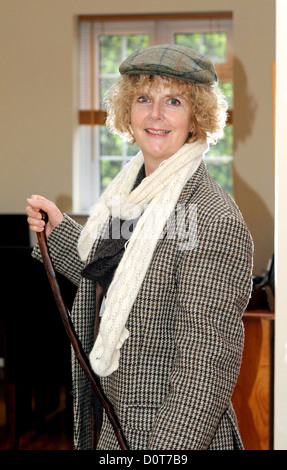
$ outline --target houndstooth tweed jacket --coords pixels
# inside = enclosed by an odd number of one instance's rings
[[[180,207],[193,211],[196,217],[196,230],[191,244],[181,244],[185,237],[171,236],[167,227],[158,243],[150,266],[128,319],[129,338],[122,347],[119,368],[111,375],[101,379],[104,390],[114,407],[128,442],[130,449],[173,450],[223,450],[243,448],[231,399],[240,369],[244,340],[242,315],[248,302],[251,290],[253,245],[251,237],[238,208],[210,176],[203,162],[194,175],[186,184],[178,202]],[[77,242],[82,228],[65,214],[64,220],[48,238],[49,249],[56,270],[67,276],[78,287],[71,318],[88,355],[93,345],[95,291],[93,282],[83,278],[80,273],[84,266],[78,255]],[[73,354],[72,357],[74,412],[74,437],[75,449],[91,449],[90,412],[90,387]],[[120,449],[108,419],[104,416],[98,449]],[[87,262],[91,260],[97,248],[95,243]],[[34,256],[40,259],[39,248],[35,247]],[[184,232],[190,242],[189,231],[184,225]]]

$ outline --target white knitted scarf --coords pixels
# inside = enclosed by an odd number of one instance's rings
[[[119,367],[120,349],[129,335],[126,325],[127,320],[152,259],[155,248],[165,225],[176,205],[183,188],[186,183],[198,168],[208,147],[207,142],[200,141],[190,144],[186,144],[172,156],[162,162],[156,170],[148,176],[131,192],[138,173],[144,162],[142,152],[138,153],[124,168],[110,184],[101,197],[96,205],[92,207],[89,218],[80,236],[78,248],[82,260],[86,260],[95,241],[99,239],[110,215],[126,220],[140,216],[119,265],[116,270],[105,300],[105,309],[100,324],[99,332],[89,357],[93,370],[100,376],[108,376]]]

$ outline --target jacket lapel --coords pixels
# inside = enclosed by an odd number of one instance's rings
[[[183,189],[178,201],[178,204],[187,204],[196,191],[203,179],[206,174],[206,168],[204,163],[202,162],[194,174],[187,182]]]
[[[177,204],[177,208],[174,208],[179,210],[183,207],[186,207],[202,182],[207,173],[207,171],[204,163],[202,162],[199,167],[191,178],[187,182],[182,191]],[[166,236],[169,226],[169,222],[167,222],[164,227],[163,232],[158,244],[160,244]]]

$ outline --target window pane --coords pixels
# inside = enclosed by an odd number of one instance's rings
[[[101,75],[106,74],[117,74],[118,70],[118,66],[121,62],[122,52],[122,36],[106,35],[100,35],[99,38],[99,50],[100,54],[99,69]]]
[[[208,156],[212,157],[213,156],[233,156],[233,127],[234,126],[230,125],[225,127],[223,137],[219,140],[215,146],[211,146],[209,153],[208,151]]]
[[[176,33],[174,36],[176,44],[185,45],[192,47],[203,54],[207,56],[216,63],[226,62],[227,36],[225,32],[218,32],[214,33],[194,33],[190,34]]]
[[[128,143],[126,145],[127,152],[127,156],[134,156],[138,153],[140,149],[137,144],[137,143],[132,144]]]
[[[149,36],[146,34],[140,34],[138,35],[130,35],[125,38],[127,38],[126,53],[127,56],[131,54],[135,50],[143,48],[148,47],[149,43]]]
[[[206,156],[205,161],[207,168],[211,175],[226,192],[233,198],[233,180],[232,176],[233,154],[233,127],[234,126],[230,125],[225,128],[224,132],[224,136],[219,140],[215,146],[211,146],[209,151]]]
[[[102,77],[100,78],[99,79],[99,106],[101,110],[103,106],[103,100],[107,91],[108,91],[112,84],[114,80],[114,78]]]
[[[100,35],[99,38],[100,64],[99,70],[101,75],[110,74],[118,74],[118,69],[120,65],[124,58],[138,48],[142,48],[147,46],[149,39],[147,34],[143,34],[139,35]]]
[[[233,109],[233,82],[229,81],[225,81],[227,82],[220,82],[220,87],[222,90],[228,102],[228,107],[229,109]]]
[[[122,162],[121,160],[111,161],[113,160],[103,159],[105,160],[101,160],[100,166],[101,170],[101,193],[105,190],[108,185],[114,178],[122,168]]]
[[[105,126],[101,126],[100,129],[100,156],[118,156],[122,155],[123,149],[123,144],[121,138],[117,135],[116,135],[109,133],[109,132]]]
[[[205,161],[207,169],[212,177],[214,178],[221,187],[223,189],[233,198],[233,190],[232,167],[232,160],[222,161],[212,161],[212,159]]]

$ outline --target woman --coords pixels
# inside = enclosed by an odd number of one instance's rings
[[[253,252],[251,236],[236,205],[210,177],[203,162],[203,155],[221,135],[226,119],[226,102],[219,90],[215,70],[211,62],[186,46],[162,45],[135,52],[123,62],[120,68],[121,76],[109,95],[107,124],[111,131],[131,142],[137,142],[141,150],[113,181],[93,208],[84,229],[58,210],[53,203],[40,196],[29,197],[27,211],[29,225],[34,232],[43,230],[40,208],[48,213],[49,221],[46,227],[51,255],[56,268],[79,286],[72,313],[72,318],[95,371],[101,378],[102,385],[116,412],[131,450],[140,449],[243,449],[231,399],[240,368],[244,338],[242,315],[250,296]],[[75,449],[90,449],[91,445],[89,386],[77,363],[73,358],[75,433]],[[98,449],[120,449],[110,424],[104,414]],[[99,321],[99,310],[103,295],[105,299],[102,317]],[[33,255],[41,259],[37,246]]]

